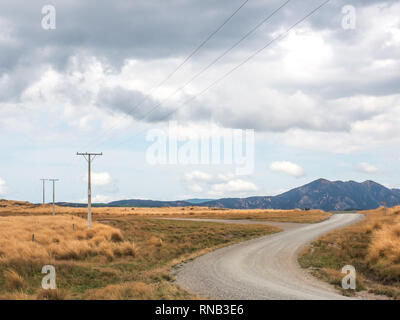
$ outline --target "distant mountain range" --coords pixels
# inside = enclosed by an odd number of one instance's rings
[[[400,204],[400,189],[390,189],[373,181],[367,181],[360,183],[353,181],[331,181],[324,179],[319,179],[307,184],[276,196],[259,196],[244,198],[226,198],[214,200],[204,199],[192,199],[180,201],[166,201],[138,200],[134,199],[130,200],[115,201],[107,204],[98,204],[94,206],[159,207],[165,207],[198,206],[237,209],[290,209],[301,208],[320,209],[328,211],[359,210],[374,209],[381,206],[384,201],[388,207],[394,206]],[[84,204],[62,203],[58,205],[71,206],[85,206]]]
[[[183,201],[188,202],[192,204],[199,204],[212,201],[215,199],[203,199],[195,198],[193,199],[187,199]]]
[[[384,201],[388,207],[400,204],[400,189],[389,189],[373,181],[366,181],[362,183],[351,181],[346,182],[340,181],[331,181],[323,179],[318,180],[276,196],[268,197],[252,197],[241,199],[237,198],[229,199],[221,199],[208,202],[201,204],[213,207],[244,209],[246,208],[251,209],[259,208],[268,209],[286,209],[303,208],[320,209],[328,211],[339,210],[358,210],[373,209],[381,206]]]

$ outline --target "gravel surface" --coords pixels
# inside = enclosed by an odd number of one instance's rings
[[[265,223],[281,227],[284,231],[279,233],[255,239],[223,248],[204,255],[179,267],[174,271],[178,284],[189,292],[209,298],[233,300],[234,299],[268,300],[317,299],[348,299],[335,291],[330,285],[316,279],[298,265],[297,256],[303,247],[320,236],[330,231],[362,220],[364,216],[360,214],[350,213],[335,214],[327,220],[317,224],[271,223]],[[264,222],[246,222],[242,220],[235,223],[255,223],[259,224]],[[226,222],[225,220],[206,219],[207,221]],[[231,219],[228,223],[233,223]]]

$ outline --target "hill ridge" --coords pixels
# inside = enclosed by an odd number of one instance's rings
[[[130,199],[111,202],[107,204],[97,204],[97,206],[125,206],[148,207],[178,207],[193,206],[212,207],[234,209],[292,209],[301,208],[320,209],[328,211],[359,210],[375,209],[382,205],[384,201],[388,207],[400,205],[400,189],[390,189],[372,180],[366,180],[360,183],[352,180],[346,181],[337,180],[331,181],[323,178],[319,178],[304,185],[290,190],[275,196],[255,196],[243,198],[239,198],[231,197],[196,203],[183,200],[173,201],[142,200],[134,199]],[[72,206],[84,206],[84,204],[59,203],[59,205]]]

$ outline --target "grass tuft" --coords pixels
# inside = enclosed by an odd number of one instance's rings
[[[26,283],[24,279],[14,270],[10,269],[6,270],[5,270],[4,274],[5,282],[5,288],[10,291],[14,291],[23,289],[26,285]]]
[[[50,289],[48,290],[42,289],[37,293],[36,298],[38,300],[69,300],[68,295],[66,291],[61,289],[53,289],[55,290]]]
[[[339,287],[343,275],[339,272],[343,266],[348,264],[356,267],[357,277],[357,291],[364,290],[377,294],[384,294],[400,300],[400,218],[398,214],[400,206],[392,208],[371,210],[362,212],[367,216],[364,220],[355,224],[332,232],[318,239],[305,249],[299,258],[301,266],[307,268],[312,268],[314,274],[324,280],[335,284]]]
[[[0,241],[0,265],[13,265],[20,270],[31,268],[31,266],[42,266],[46,264],[51,264],[58,260],[72,260],[81,261],[93,257],[104,256],[108,261],[112,261],[116,256],[135,256],[135,247],[132,241],[124,241],[122,234],[119,230],[110,226],[94,223],[91,229],[87,229],[86,221],[80,218],[74,217],[74,231],[71,231],[68,227],[71,221],[72,216],[38,216],[28,217],[30,216],[16,217],[10,216],[8,217],[0,217],[0,234],[2,234]],[[34,241],[32,240],[31,234],[35,234]]]
[[[119,284],[113,285],[109,285],[101,289],[95,290],[89,290],[86,295],[86,299],[93,300],[116,300],[139,299],[145,300],[147,299],[151,299],[155,296],[154,288],[151,286],[142,282],[130,282],[128,283]]]

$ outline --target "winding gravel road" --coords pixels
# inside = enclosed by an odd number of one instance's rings
[[[347,299],[339,294],[329,285],[314,278],[306,270],[301,269],[297,261],[297,256],[303,247],[320,236],[330,231],[362,220],[364,216],[360,214],[350,213],[332,215],[329,219],[323,222],[314,224],[273,223],[265,222],[267,224],[281,227],[284,231],[279,233],[255,239],[223,248],[217,250],[202,256],[177,268],[175,272],[178,284],[189,292],[205,297],[219,299],[285,300],[300,299]],[[242,221],[238,223],[261,223],[252,221]],[[207,219],[213,221],[227,222],[228,221]],[[198,221],[202,219],[189,219]]]

